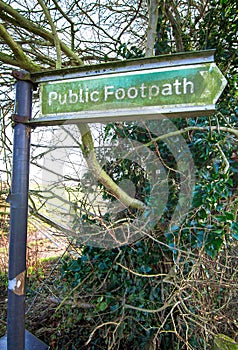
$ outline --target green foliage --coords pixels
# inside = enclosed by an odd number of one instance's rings
[[[216,62],[226,75],[229,83],[219,102],[217,112],[211,117],[184,119],[177,119],[173,121],[177,128],[217,126],[217,130],[208,132],[197,130],[184,134],[194,159],[196,171],[196,184],[194,190],[193,204],[183,223],[178,223],[168,230],[169,221],[177,203],[180,184],[180,179],[176,171],[175,159],[163,142],[151,143],[150,151],[156,151],[165,166],[169,180],[169,197],[163,216],[152,234],[156,241],[145,239],[133,245],[109,251],[89,247],[85,247],[81,258],[76,261],[66,261],[63,267],[63,278],[74,288],[91,276],[84,285],[84,295],[92,294],[91,302],[94,307],[80,316],[99,326],[93,333],[88,331],[87,337],[91,337],[91,349],[116,345],[118,349],[148,349],[152,342],[159,349],[198,349],[207,348],[209,341],[198,325],[204,320],[206,329],[215,324],[213,319],[209,327],[204,315],[199,318],[209,303],[209,315],[222,304],[224,289],[217,287],[216,292],[212,292],[212,287],[198,285],[181,294],[182,300],[189,299],[185,306],[177,307],[175,301],[162,311],[156,311],[161,309],[173,294],[180,290],[180,284],[175,284],[174,272],[186,290],[187,284],[183,282],[190,276],[199,276],[193,256],[207,253],[207,259],[214,258],[225,248],[230,249],[238,238],[237,207],[238,162],[232,158],[233,151],[237,151],[237,141],[233,135],[220,131],[219,127],[236,128],[238,124],[237,95],[236,89],[237,79],[237,46],[235,48],[237,24],[237,5],[234,1],[213,0],[202,20],[197,22],[196,28],[191,18],[183,19],[181,36],[186,49],[205,49],[216,48]],[[139,167],[124,159],[119,163],[108,162],[105,166],[106,171],[119,183],[124,177],[137,184],[136,196],[145,202],[150,190],[145,173]],[[148,143],[154,135],[132,123],[109,123],[105,129],[105,138],[111,142],[115,141],[119,138],[127,138],[143,143]],[[157,54],[167,53],[175,49],[170,40],[170,30],[166,16],[161,7],[159,14],[157,42],[155,48]],[[142,53],[139,49],[122,44],[117,53],[124,58],[141,57]],[[209,280],[213,277],[214,271],[202,263],[199,269]],[[154,275],[166,274],[165,279]],[[164,228],[163,235],[157,227]],[[166,260],[171,268],[166,270]],[[183,252],[191,252],[191,258]],[[103,195],[110,198],[107,192]],[[155,277],[144,277],[151,274]],[[189,316],[187,320],[185,314]]]
[[[238,342],[237,344],[234,340],[227,336],[223,334],[216,334],[214,338],[214,350],[237,350],[238,348]]]
[[[193,207],[182,227],[178,226],[174,227],[173,232],[167,233],[166,236],[167,242],[170,246],[176,244],[177,248],[201,249],[202,248],[211,256],[215,256],[223,245],[224,241],[229,241],[232,237],[236,238],[235,230],[237,226],[235,213],[236,207],[233,202],[233,197],[236,192],[236,188],[234,184],[234,177],[236,174],[236,166],[231,157],[232,150],[234,146],[234,142],[232,138],[227,138],[227,136],[218,132],[207,133],[196,131],[189,138],[190,150],[195,161],[197,180],[194,192]],[[167,171],[169,178],[169,190],[170,192],[165,212],[159,223],[165,226],[169,223],[170,218],[177,203],[177,196],[180,184],[179,177],[175,170],[171,172],[171,169],[176,169],[175,159],[163,142],[158,142],[159,155],[169,172]],[[137,189],[137,197],[144,200],[140,195],[141,191],[138,187],[146,189],[148,195],[150,190],[149,183],[147,187],[145,174],[139,168],[136,173],[130,167],[127,161],[123,160],[123,164],[119,167],[115,161],[111,164],[107,164],[106,170],[115,179],[120,181],[124,178],[130,179],[133,183],[138,184]],[[145,129],[139,127],[133,123],[124,123],[124,128],[117,124],[108,124],[106,128],[108,138],[109,134],[112,141],[116,134],[121,138],[125,137],[143,143],[148,143],[153,135],[149,134]],[[207,119],[186,120],[187,126],[194,125],[195,122],[198,127],[217,121],[218,115],[213,118]],[[226,173],[224,173],[225,166],[223,156],[220,151],[221,146],[227,159],[230,160],[230,167]],[[176,120],[177,126],[184,126],[184,121]],[[155,143],[153,143],[150,148],[155,152]],[[219,122],[224,125],[223,116]]]
[[[130,45],[130,43],[126,44],[127,43],[121,43],[118,48],[117,53],[117,54],[119,58],[121,57],[125,59],[129,59],[145,57],[144,56],[143,50],[133,45]]]
[[[8,278],[7,274],[1,271],[0,272],[0,283],[1,287],[4,286],[6,287],[8,283]]]
[[[81,284],[83,280],[83,294],[79,295],[82,299],[88,295],[91,295],[90,302],[94,307],[83,313],[82,318],[92,322],[97,325],[102,322],[106,326],[98,328],[92,339],[91,346],[100,346],[105,349],[115,343],[119,349],[146,349],[150,341],[155,337],[156,331],[160,324],[157,311],[151,313],[139,311],[142,309],[158,309],[164,305],[163,297],[167,297],[174,287],[168,289],[162,294],[160,278],[144,278],[144,275],[155,274],[161,271],[160,248],[158,244],[151,246],[151,242],[145,241],[141,241],[130,247],[130,246],[108,251],[90,247],[85,247],[81,257],[76,260],[65,261],[62,270],[64,280],[74,287]],[[161,336],[160,343],[165,344],[164,350],[169,340],[165,334]],[[90,329],[84,330],[84,337],[90,337]],[[169,329],[172,326],[169,320],[165,328]],[[85,282],[85,276],[94,276],[89,278]],[[130,308],[130,305],[139,309],[137,310]],[[156,255],[152,253],[152,249],[158,253]],[[131,274],[130,269],[138,274]]]
[[[228,160],[231,156],[232,142],[227,142],[227,138],[220,134],[214,133],[211,135],[203,135],[196,133],[193,137],[194,142],[192,143],[190,148],[194,155],[195,164],[197,168],[197,182],[194,190],[193,205],[191,211],[182,227],[178,227],[174,232],[167,235],[171,243],[174,242],[176,236],[179,241],[181,248],[187,246],[194,249],[205,249],[206,253],[214,257],[219,251],[225,242],[232,241],[232,237],[236,238],[235,232],[237,228],[236,215],[236,206],[233,200],[236,189],[233,184],[234,173],[230,167],[228,172],[224,174],[224,164],[217,144],[223,144],[223,153],[224,151]]]
[[[172,259],[172,253],[170,249],[162,249],[160,243],[149,240],[143,240],[133,245],[107,251],[97,248],[83,247],[81,257],[75,260],[65,260],[62,266],[62,275],[65,294],[69,293],[69,298],[53,316],[56,322],[63,318],[65,322],[59,324],[62,334],[69,331],[72,335],[77,328],[77,333],[70,342],[77,348],[86,349],[86,342],[93,349],[106,349],[111,348],[141,350],[145,350],[154,344],[158,349],[165,350],[170,349],[172,343],[173,349],[185,349],[185,338],[191,349],[198,350],[208,345],[207,330],[219,326],[215,319],[221,317],[225,307],[231,312],[229,304],[223,306],[228,294],[230,299],[235,298],[236,292],[231,290],[228,283],[236,280],[230,260],[226,260],[227,270],[221,270],[222,260],[217,263],[213,260],[208,258],[201,261],[195,257],[189,259],[184,253],[180,260],[180,264],[175,265]],[[59,348],[64,348],[67,340],[62,338]],[[230,320],[230,325],[235,327],[235,321]]]
[[[155,55],[170,53],[171,51],[171,45],[169,41],[170,26],[166,22],[166,16],[163,10],[163,4],[162,1],[160,6],[159,4],[158,14],[157,33],[157,38],[155,44]]]

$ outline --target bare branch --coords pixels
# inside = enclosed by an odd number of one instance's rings
[[[146,144],[144,145],[147,147],[149,146],[154,142],[165,139],[169,137],[173,137],[178,135],[184,133],[191,131],[220,131],[227,132],[232,134],[238,138],[238,130],[233,128],[219,126],[203,127],[194,126],[190,126],[183,129],[178,130],[162,135],[159,136],[153,139]]]
[[[10,6],[6,4],[1,0],[0,1],[0,18],[4,19],[5,15],[4,12],[5,12],[12,17],[8,17],[10,23],[13,23],[15,26],[20,27],[25,29],[30,33],[37,35],[54,44],[54,38],[53,34],[41,27],[36,25],[35,23],[29,20],[25,17],[21,16],[21,14]],[[60,45],[63,52],[70,58],[76,63],[74,64],[82,65],[83,63],[79,56],[74,52],[66,45],[61,41],[60,40]]]
[[[44,0],[38,0],[38,2],[42,8],[49,23],[50,24],[54,40],[56,51],[57,58],[56,63],[56,69],[58,69],[62,68],[62,64],[61,49],[60,41],[58,36],[56,28],[49,12],[47,7],[43,1]]]

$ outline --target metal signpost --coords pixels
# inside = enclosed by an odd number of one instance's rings
[[[13,117],[15,123],[14,132],[13,150],[12,179],[11,192],[8,198],[10,205],[10,240],[9,244],[8,291],[8,307],[7,336],[0,339],[0,350],[16,350],[45,350],[49,348],[46,345],[27,331],[25,329],[25,290],[26,268],[27,221],[28,213],[28,197],[29,175],[30,153],[30,128],[25,123],[31,118],[32,98],[32,83],[28,81],[22,81],[18,80],[16,84],[15,109],[15,113]]]
[[[7,335],[0,339],[0,350],[45,350],[49,347],[25,330],[25,291],[27,220],[29,171],[30,137],[30,127],[53,125],[59,125],[65,123],[96,122],[140,120],[168,117],[182,117],[203,116],[211,114],[215,109],[215,104],[226,85],[226,80],[214,62],[213,51],[195,52],[161,56],[152,58],[110,63],[86,67],[79,67],[31,74],[26,72],[18,71],[14,74],[17,79],[16,90],[15,112],[13,119],[15,123],[14,135],[13,163],[11,192],[9,199],[11,205],[9,261],[8,310]],[[31,120],[32,94],[33,84],[40,86],[41,111],[40,117]]]

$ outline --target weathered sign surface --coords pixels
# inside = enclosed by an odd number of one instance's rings
[[[172,117],[185,117],[211,114],[215,109],[215,104],[226,85],[226,80],[213,61],[203,63],[195,61],[191,58],[189,63],[183,64],[183,60],[171,64],[171,54],[170,61],[162,66],[148,68],[148,58],[146,67],[142,65],[143,60],[139,60],[136,68],[136,62],[133,70],[123,71],[112,71],[108,74],[91,74],[87,76],[71,77],[64,79],[51,80],[40,83],[41,111],[41,120],[45,119],[49,124],[56,119],[63,122],[86,121],[110,121],[159,118],[164,115]]]

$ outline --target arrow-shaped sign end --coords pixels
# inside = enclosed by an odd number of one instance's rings
[[[213,99],[213,103],[215,104],[221,95],[225,88],[228,82],[227,81],[227,80],[218,67],[214,64],[215,65],[211,65],[211,72],[213,75],[213,86],[215,89],[215,94]]]

